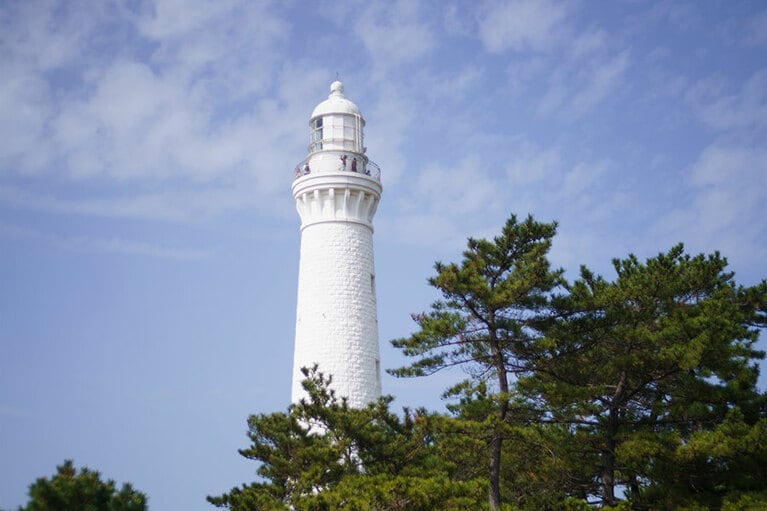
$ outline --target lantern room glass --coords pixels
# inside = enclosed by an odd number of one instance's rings
[[[331,114],[312,119],[311,126],[309,152],[313,153],[322,150],[340,150],[364,153],[363,136],[362,128],[363,122],[360,116],[347,114]]]

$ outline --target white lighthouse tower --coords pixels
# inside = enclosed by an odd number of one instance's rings
[[[346,397],[351,407],[361,408],[381,395],[381,385],[372,233],[372,222],[382,191],[379,167],[368,159],[363,141],[364,120],[355,104],[344,96],[342,82],[336,81],[331,84],[329,97],[315,108],[310,119],[310,139],[307,158],[297,166],[292,191],[301,220],[301,241],[292,390],[292,402],[298,402],[304,395],[301,368],[318,364],[320,372],[333,377],[332,387],[338,397]]]

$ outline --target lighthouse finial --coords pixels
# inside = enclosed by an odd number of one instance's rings
[[[330,89],[331,93],[331,97],[334,96],[342,96],[344,90],[342,82],[338,80],[335,80],[331,85]]]

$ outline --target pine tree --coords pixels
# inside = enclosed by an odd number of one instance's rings
[[[593,467],[598,485],[589,491],[600,496],[605,505],[617,504],[616,486],[624,485],[636,505],[650,497],[652,487],[671,488],[670,479],[681,477],[673,468],[683,458],[667,456],[705,431],[715,430],[735,408],[744,414],[745,424],[754,425],[763,413],[764,398],[756,388],[758,369],[755,362],[765,355],[754,348],[764,316],[758,303],[764,303],[764,287],[740,288],[726,269],[727,261],[718,254],[689,257],[679,245],[641,264],[635,256],[613,261],[617,276],[612,283],[584,268],[568,296],[557,299],[557,319],[547,328],[547,336],[538,342],[540,359],[536,360],[536,373],[521,382],[529,391],[539,392],[554,418],[572,424],[585,440],[583,447],[598,456],[598,466]]]
[[[418,331],[409,337],[392,341],[407,356],[416,359],[410,366],[390,371],[393,375],[407,377],[429,375],[448,367],[463,366],[472,375],[470,379],[449,390],[447,394],[455,394],[487,383],[492,390],[495,413],[490,429],[488,461],[489,501],[491,510],[501,506],[501,465],[504,438],[512,399],[511,379],[516,374],[523,374],[530,370],[528,362],[529,349],[538,334],[536,326],[548,312],[549,295],[562,281],[562,270],[551,270],[547,257],[556,228],[556,223],[538,223],[530,215],[521,223],[512,215],[503,227],[501,235],[489,240],[470,238],[461,265],[435,263],[436,275],[429,279],[429,284],[441,292],[443,299],[434,303],[429,312],[412,316],[418,325]]]
[[[218,497],[208,497],[208,501],[219,507],[240,511],[292,509],[298,511],[334,509],[379,510],[477,509],[486,487],[479,480],[456,480],[439,457],[434,445],[434,417],[423,410],[404,410],[402,418],[389,411],[391,397],[385,397],[363,409],[350,408],[345,399],[338,399],[329,387],[331,379],[315,369],[303,370],[306,377],[303,383],[308,397],[290,407],[287,413],[276,413],[251,416],[248,421],[251,447],[239,451],[242,456],[261,463],[257,471],[260,481],[238,487]]]
[[[49,479],[44,477],[38,478],[30,487],[29,492],[30,500],[25,506],[18,509],[22,511],[146,511],[146,496],[140,492],[136,491],[130,484],[126,483],[118,490],[113,480],[102,481],[99,472],[84,467],[78,472],[74,465],[72,460],[66,460],[63,464],[57,467],[57,473]]]

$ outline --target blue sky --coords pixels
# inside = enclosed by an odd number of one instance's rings
[[[151,510],[212,510],[203,498],[253,479],[255,465],[240,458],[248,414],[284,410],[289,402],[300,226],[290,192],[293,167],[306,156],[309,115],[338,74],[365,117],[368,155],[381,166],[384,192],[375,221],[375,248],[382,364],[392,368],[402,362],[387,341],[413,331],[409,313],[426,309],[435,296],[426,283],[435,260],[458,260],[467,236],[494,236],[511,212],[560,223],[551,258],[573,278],[582,263],[612,278],[610,259],[634,253],[644,259],[683,241],[690,253],[722,251],[742,284],[753,284],[767,276],[767,144],[767,7],[763,2],[665,1],[302,1],[27,1],[0,2],[0,510],[24,504],[27,485],[69,457],[148,493]],[[438,395],[459,373],[422,380],[383,379],[384,392],[396,395],[395,404],[443,408]]]

